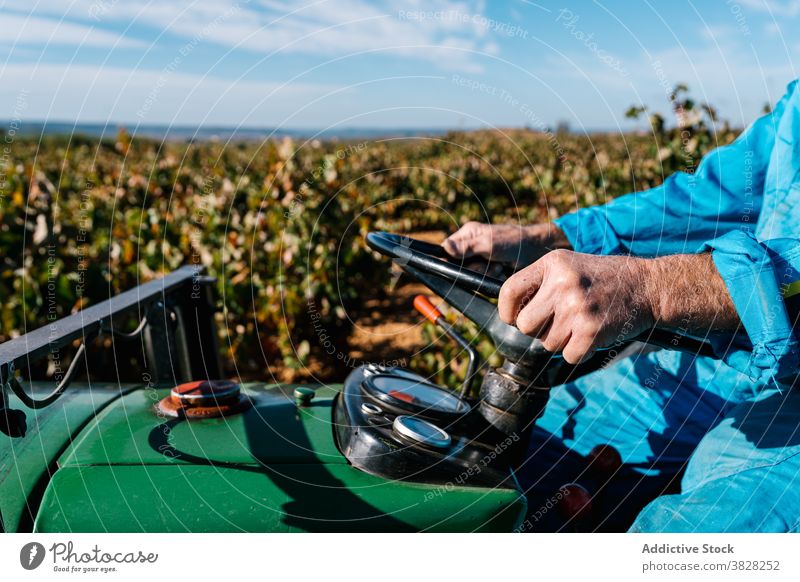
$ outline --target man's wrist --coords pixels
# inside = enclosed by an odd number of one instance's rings
[[[538,223],[524,227],[526,237],[532,242],[543,248],[550,250],[563,249],[572,250],[571,244],[562,230],[553,222],[547,223]]]

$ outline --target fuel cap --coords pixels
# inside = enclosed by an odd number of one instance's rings
[[[188,382],[172,388],[169,396],[161,400],[157,406],[160,412],[170,417],[201,418],[211,418],[238,413],[250,406],[250,399],[241,394],[241,388],[239,383],[228,380],[204,380]]]
[[[210,381],[195,381],[182,384],[175,387],[171,390],[170,397],[178,403],[184,406],[205,406],[214,405],[238,399],[240,392],[240,385],[230,380],[214,380]]]
[[[439,449],[445,449],[449,447],[451,443],[451,437],[447,432],[433,424],[423,419],[405,415],[400,415],[395,418],[393,422],[393,429],[395,433],[414,443],[423,445]]]

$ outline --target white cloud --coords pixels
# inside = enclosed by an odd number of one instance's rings
[[[731,41],[741,36],[740,32],[733,26],[725,24],[704,24],[700,29],[701,35],[708,41],[714,42]]]
[[[15,64],[6,66],[3,75],[4,81],[0,88],[0,110],[12,111],[18,108],[19,95],[25,95],[25,106],[19,113],[23,119],[79,120],[85,122],[123,121],[129,123],[219,124],[276,125],[316,98],[338,88],[332,85],[294,84],[283,87],[278,83],[243,81],[238,82],[176,71],[129,70],[115,67],[44,65],[35,68]]]
[[[224,46],[237,46],[260,53],[298,53],[325,56],[335,56],[367,51],[392,54],[431,61],[443,68],[474,71],[480,68],[470,51],[483,52],[485,44],[481,37],[487,36],[487,27],[478,21],[473,22],[474,6],[459,2],[449,2],[431,7],[411,5],[404,11],[379,3],[369,3],[358,0],[314,2],[298,8],[298,3],[274,2],[264,3],[260,12],[245,6],[228,17],[209,22],[208,10],[202,9],[172,21],[169,31],[189,39],[205,26],[208,40]]]
[[[788,17],[792,18],[800,14],[800,2],[796,0],[787,0],[783,1],[777,0],[746,0],[737,0],[738,3],[753,10],[762,12],[769,13],[775,16]]]
[[[492,23],[482,16],[483,3],[472,1],[448,1],[435,4],[413,1],[401,4],[360,0],[316,0],[303,4],[281,0],[263,0],[259,3],[229,0],[197,0],[189,4],[143,0],[75,0],[66,13],[69,18],[83,20],[88,23],[126,25],[134,21],[187,40],[200,36],[204,41],[231,48],[235,47],[259,53],[305,54],[328,57],[366,51],[396,55],[433,62],[442,68],[475,72],[481,69],[479,53],[497,54],[498,46],[494,40],[503,33],[492,31]],[[36,15],[64,15],[63,1],[43,0],[35,6]],[[20,10],[26,8],[23,0],[10,0],[10,7]],[[74,43],[75,32],[58,30],[54,38],[62,34]]]
[[[16,14],[3,14],[2,19],[4,32],[0,43],[18,45],[64,45],[106,47],[139,47],[144,44],[135,40],[123,37],[118,34],[93,27],[66,21],[61,21],[33,16],[24,16]]]

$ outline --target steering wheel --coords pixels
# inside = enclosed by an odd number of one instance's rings
[[[384,232],[370,232],[366,238],[369,247],[390,258],[403,270],[424,284],[448,303],[478,325],[492,340],[499,354],[515,363],[523,365],[536,371],[539,381],[553,386],[565,377],[565,373],[571,377],[576,366],[568,366],[561,355],[546,351],[539,340],[526,335],[500,319],[495,304],[489,300],[498,298],[504,279],[499,278],[464,267],[463,262],[450,257],[441,246],[414,239],[407,236]],[[714,350],[710,343],[668,330],[654,328],[624,343],[639,341],[666,349],[679,350],[705,356],[714,356]],[[618,344],[608,348],[600,349],[590,361],[579,365],[583,374],[595,368],[600,361],[607,361],[610,348],[618,350],[625,344]],[[494,267],[500,264],[487,261],[487,267]]]
[[[459,262],[448,254],[442,246],[401,235],[384,232],[372,232],[367,234],[366,240],[369,247],[378,252],[394,259],[401,268],[408,266],[443,277],[456,283],[459,287],[480,293],[488,297],[497,299],[504,280],[464,267],[463,262]],[[506,270],[505,266],[497,262],[485,261],[488,268],[493,266],[498,270]]]

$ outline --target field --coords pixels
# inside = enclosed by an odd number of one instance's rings
[[[603,202],[621,194],[655,186],[674,171],[693,171],[705,151],[734,139],[736,133],[685,99],[674,101],[682,127],[667,129],[656,115],[641,133],[579,136],[567,133],[537,132],[522,129],[452,133],[444,136],[347,142],[294,141],[165,143],[132,137],[122,129],[112,141],[76,136],[33,139],[6,133],[0,169],[0,294],[3,303],[0,342],[185,264],[201,264],[218,279],[220,341],[231,375],[289,380],[339,380],[362,358],[407,360],[444,381],[459,373],[462,363],[450,345],[412,313],[411,297],[419,288],[392,273],[389,264],[364,248],[364,234],[375,229],[412,233],[422,231],[434,241],[469,220],[524,223],[551,219],[574,208]],[[488,358],[492,349],[465,326]]]

